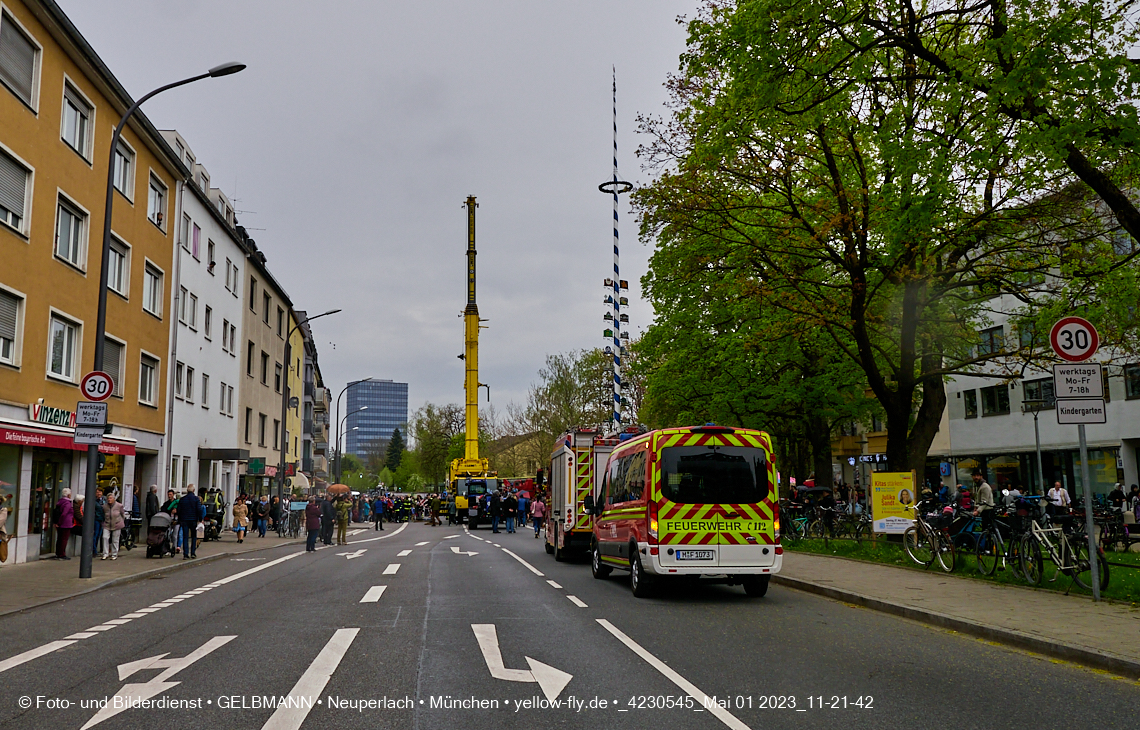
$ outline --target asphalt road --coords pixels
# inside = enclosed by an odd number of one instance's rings
[[[661,585],[654,598],[634,599],[624,573],[594,581],[585,562],[557,563],[526,530],[513,535],[414,524],[355,534],[348,545],[306,554],[293,545],[197,566],[3,618],[0,628],[0,728],[326,728],[736,728],[1131,727],[1140,693],[1135,683],[773,585],[764,599],[747,598],[740,587],[686,583]]]

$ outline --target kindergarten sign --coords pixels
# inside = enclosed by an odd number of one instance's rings
[[[913,512],[906,507],[913,507],[916,497],[914,472],[893,473],[887,472],[872,472],[872,482],[871,501],[873,520],[873,530],[879,533],[900,534],[913,524]]]

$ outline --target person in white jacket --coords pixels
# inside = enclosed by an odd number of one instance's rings
[[[118,502],[115,494],[110,492],[104,505],[103,534],[105,547],[102,559],[117,560],[119,549],[120,534],[125,525],[125,517],[122,504]]]

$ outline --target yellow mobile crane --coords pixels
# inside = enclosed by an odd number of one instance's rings
[[[476,263],[475,222],[476,198],[468,195],[465,205],[468,212],[467,289],[467,302],[463,315],[465,326],[465,353],[459,357],[465,361],[466,369],[464,388],[465,392],[465,456],[451,462],[448,479],[450,496],[455,502],[457,521],[466,521],[471,529],[489,519],[479,497],[498,489],[497,473],[491,471],[489,461],[479,457],[478,391],[481,386],[478,379],[478,344],[480,321],[476,298]]]

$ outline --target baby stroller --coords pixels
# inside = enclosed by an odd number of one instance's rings
[[[147,551],[146,555],[148,559],[154,557],[163,558],[167,553],[174,555],[173,524],[172,516],[165,512],[159,512],[151,517],[147,533]]]

